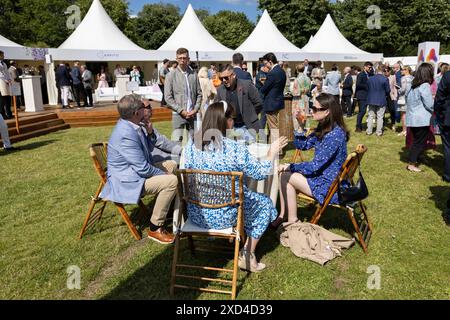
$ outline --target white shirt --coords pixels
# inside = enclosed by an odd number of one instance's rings
[[[0,79],[6,81],[11,80],[11,77],[7,66],[2,60],[0,63]]]
[[[193,111],[192,110],[192,105],[191,92],[188,79],[188,75],[187,71],[183,71],[181,70],[185,77],[186,83],[186,87],[185,94],[187,98],[187,112]]]

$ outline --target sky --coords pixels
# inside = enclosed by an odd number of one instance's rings
[[[130,10],[132,15],[137,15],[145,4],[160,3],[160,2],[173,4],[179,7],[182,15],[190,2],[194,9],[205,9],[209,10],[211,14],[214,14],[221,10],[239,11],[245,13],[250,20],[255,23],[258,15],[263,15],[258,9],[258,0],[164,0],[166,1],[158,0],[128,0],[130,5]]]

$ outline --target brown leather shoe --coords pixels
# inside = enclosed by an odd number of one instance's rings
[[[362,131],[362,129],[358,128],[356,128],[355,131],[357,133],[361,133]]]
[[[173,243],[175,238],[174,235],[168,232],[163,228],[162,227],[155,231],[148,230],[148,238],[161,244],[171,244]]]

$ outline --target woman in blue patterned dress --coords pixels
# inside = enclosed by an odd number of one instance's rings
[[[275,228],[283,221],[286,209],[288,213],[288,222],[294,222],[298,220],[297,215],[297,190],[309,196],[313,197],[322,204],[331,185],[337,176],[347,156],[347,142],[349,138],[349,133],[345,125],[341,108],[332,95],[323,93],[315,99],[312,109],[313,113],[313,119],[319,122],[318,126],[313,133],[307,136],[302,132],[295,132],[295,142],[296,149],[307,150],[315,147],[315,153],[312,161],[306,162],[281,165],[279,169],[282,173],[280,179],[280,191],[281,209],[279,217],[271,224]],[[330,203],[338,203],[337,193],[334,195]]]
[[[234,108],[223,101],[211,104],[205,113],[201,130],[198,130],[193,139],[189,141],[184,150],[185,164],[186,169],[210,170],[219,172],[236,171],[243,172],[245,176],[258,180],[264,179],[272,170],[273,160],[287,143],[287,139],[283,137],[272,143],[267,156],[267,160],[259,161],[250,154],[246,146],[233,140],[226,138],[226,130],[233,128],[234,123],[233,119],[234,113]],[[252,272],[264,270],[265,264],[257,262],[254,253],[258,242],[270,222],[277,218],[277,212],[270,198],[263,194],[251,191],[244,185],[244,229],[248,237],[246,242],[239,256],[239,267]],[[216,209],[202,208],[193,204],[188,204],[188,215],[194,223],[204,228],[215,229],[225,229],[236,225],[237,210],[234,206]]]

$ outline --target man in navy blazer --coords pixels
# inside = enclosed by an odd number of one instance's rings
[[[163,226],[172,201],[176,194],[177,188],[177,177],[172,173],[176,166],[175,161],[168,161],[161,163],[156,163],[154,153],[156,148],[169,149],[173,150],[163,150],[177,155],[181,152],[180,147],[171,146],[163,141],[163,137],[156,132],[149,120],[151,116],[151,105],[144,103],[139,95],[132,94],[123,97],[119,102],[118,107],[120,118],[108,142],[107,167],[107,181],[100,195],[101,198],[115,202],[126,204],[137,204],[141,196],[148,194],[158,194],[150,222],[149,238],[162,244],[168,244],[173,242],[174,236],[168,233]]]
[[[276,56],[272,53],[267,53],[262,59],[265,66],[270,70],[263,86],[260,90],[263,96],[263,109],[267,116],[267,122],[270,130],[279,129],[278,114],[284,107],[284,90],[286,83],[286,74],[279,65]]]
[[[234,53],[232,57],[232,61],[234,72],[236,75],[237,79],[244,80],[253,80],[251,75],[249,72],[245,71],[242,69],[243,61],[243,55],[240,53]]]
[[[359,107],[359,111],[357,117],[356,128],[355,132],[362,132],[362,120],[366,112],[367,108],[367,98],[368,90],[367,83],[369,78],[372,74],[373,66],[372,62],[366,62],[364,65],[364,70],[358,74],[356,81],[355,96],[358,102]]]
[[[380,65],[377,70],[377,74],[369,79],[367,83],[368,89],[367,100],[367,104],[369,108],[369,112],[367,130],[367,134],[370,135],[372,134],[373,126],[373,120],[376,114],[377,119],[377,123],[376,132],[377,136],[381,136],[383,127],[384,116],[387,104],[387,97],[390,93],[390,86],[388,78],[385,77],[383,73],[384,71],[384,66]]]
[[[443,180],[450,183],[450,71],[445,72],[442,77],[442,78],[439,84],[435,99],[434,109],[436,113],[437,120],[439,124],[441,134],[442,142],[444,149],[444,169]],[[450,194],[447,203],[447,208],[444,214],[444,218],[448,226],[450,226]]]
[[[351,117],[353,112],[351,98],[353,94],[353,79],[351,75],[351,68],[349,67],[345,67],[344,70],[344,79],[342,85],[342,92],[341,105],[343,113],[347,115],[347,117]]]

